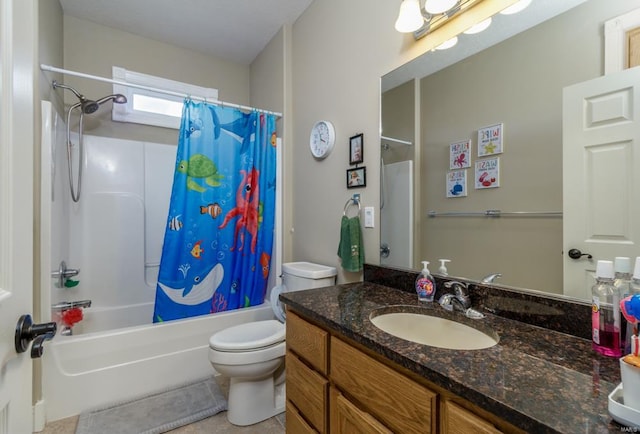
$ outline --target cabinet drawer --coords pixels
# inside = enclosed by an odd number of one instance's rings
[[[305,360],[322,374],[327,376],[328,366],[328,338],[329,334],[325,331],[307,322],[292,312],[288,310],[286,321],[286,341],[287,349],[292,350]]]
[[[319,374],[307,366],[293,353],[287,351],[286,360],[286,390],[287,398],[300,412],[309,423],[317,430],[321,433],[325,433],[327,421],[328,381]]]
[[[382,422],[394,432],[427,434],[435,431],[435,416],[437,412],[437,394],[336,338],[331,337],[331,365],[330,377],[340,389],[344,390],[367,409],[373,416]]]
[[[330,388],[330,412],[331,416],[330,429],[331,434],[394,434],[390,430],[368,413],[361,410],[337,390],[334,388]]]
[[[294,434],[318,434],[318,432],[308,425],[306,421],[302,417],[296,408],[292,405],[290,401],[287,401],[286,406],[286,432]]]
[[[442,422],[441,424],[443,433],[454,434],[478,433],[479,434],[499,434],[503,432],[498,430],[492,423],[473,413],[449,400],[443,400],[442,407]]]

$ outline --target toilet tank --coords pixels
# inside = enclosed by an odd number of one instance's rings
[[[337,268],[318,264],[305,262],[282,263],[283,283],[285,288],[284,292],[289,292],[335,285],[335,281],[337,272]]]

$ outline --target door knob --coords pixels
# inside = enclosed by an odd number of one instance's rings
[[[587,256],[588,259],[592,259],[593,257],[592,255],[587,253],[583,253],[578,249],[573,248],[575,249],[570,249],[568,253],[568,256],[573,259],[579,259],[583,256]]]
[[[52,339],[55,336],[57,328],[57,324],[54,322],[39,324],[34,324],[30,315],[26,314],[20,317],[16,325],[15,338],[15,348],[18,353],[21,353],[26,351],[31,341],[34,341],[31,352],[31,358],[38,358],[42,356],[43,352],[43,347],[44,341]]]

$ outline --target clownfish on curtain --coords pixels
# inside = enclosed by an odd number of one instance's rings
[[[246,113],[234,108],[222,107],[185,100],[178,144],[175,170],[157,286],[153,322],[160,322],[262,304],[266,293],[274,233],[276,172],[276,116],[256,112]]]

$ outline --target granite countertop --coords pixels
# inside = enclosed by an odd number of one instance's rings
[[[415,294],[369,282],[360,282],[281,294],[280,298],[287,306],[330,330],[361,344],[374,352],[496,415],[525,431],[539,433],[604,433],[621,432],[621,427],[608,415],[608,395],[620,382],[619,359],[602,356],[592,350],[590,340],[532,325],[484,312],[486,318],[472,321],[458,312],[448,313],[436,303],[420,304]],[[491,348],[471,351],[443,349],[414,343],[392,336],[375,327],[369,319],[372,312],[381,308],[388,312],[413,312],[422,311],[497,332],[500,342]]]

